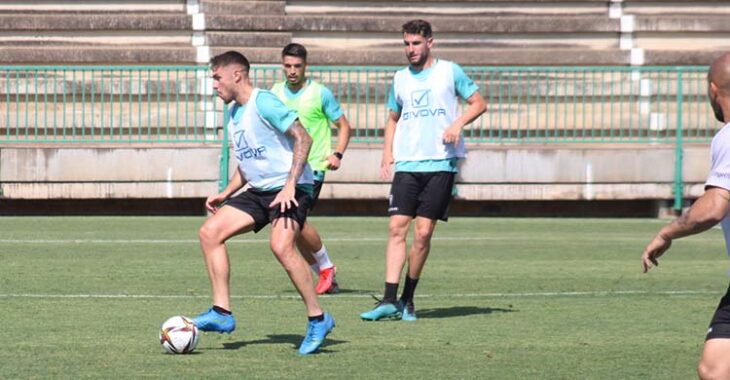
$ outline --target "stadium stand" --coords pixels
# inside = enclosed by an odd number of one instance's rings
[[[292,41],[305,44],[310,50],[311,75],[331,87],[358,131],[347,161],[361,163],[331,174],[323,191],[323,199],[381,199],[388,189],[377,177],[380,145],[371,145],[382,135],[383,104],[393,69],[378,66],[401,66],[405,64],[399,33],[402,22],[418,17],[431,21],[437,34],[435,55],[467,66],[489,103],[489,112],[466,132],[474,148],[460,178],[459,197],[472,200],[670,199],[677,190],[692,197],[701,192],[707,159],[704,146],[686,149],[684,166],[676,170],[677,149],[671,144],[682,120],[685,135],[703,144],[715,129],[705,98],[704,69],[673,70],[678,65],[704,65],[730,45],[730,1],[555,0],[508,1],[486,0],[375,0],[351,2],[296,0],[286,1],[184,0],[87,0],[83,2],[38,0],[0,2],[0,65],[21,65],[0,69],[0,139],[9,144],[0,144],[0,197],[35,199],[56,198],[196,198],[214,192],[224,174],[209,170],[219,164],[223,105],[212,102],[211,84],[204,65],[212,55],[232,49],[244,52],[256,65],[257,86],[266,87],[279,78],[280,47]],[[114,171],[107,169],[119,162],[132,163]],[[655,70],[637,70],[638,66],[662,65]],[[636,143],[619,147],[610,144],[627,141]],[[649,159],[658,165],[638,167]]]
[[[708,62],[717,50],[730,48],[730,26],[725,21],[730,12],[730,3],[718,0],[687,2],[680,1],[540,0],[508,2],[491,0],[438,1],[376,0],[362,2],[201,0],[197,1],[159,0],[144,2],[129,0],[105,1],[93,0],[79,3],[65,1],[3,2],[0,6],[0,44],[3,48],[0,64],[186,64],[203,63],[212,55],[228,49],[244,50],[254,63],[278,63],[279,47],[293,40],[311,47],[311,63],[325,65],[402,65],[402,53],[397,35],[403,20],[423,16],[431,21],[438,36],[436,48],[439,55],[469,65],[670,65],[702,64]]]
[[[166,0],[136,1],[103,1],[94,0],[81,2],[59,1],[36,1],[32,2],[8,1],[0,3],[0,45],[3,53],[0,57],[0,64],[97,64],[132,65],[170,63],[179,64],[196,62],[196,50],[191,44],[192,22],[183,2]]]

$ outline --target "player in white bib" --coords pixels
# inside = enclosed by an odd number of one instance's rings
[[[724,234],[728,254],[730,254],[730,83],[730,53],[727,53],[714,61],[708,74],[708,95],[716,118],[726,124],[715,136],[711,143],[711,169],[705,185],[705,193],[695,201],[687,212],[679,218],[664,226],[646,247],[642,255],[642,268],[645,273],[653,266],[658,266],[658,259],[670,248],[672,240],[702,232],[720,223]],[[730,379],[730,286],[721,300],[710,323],[698,369],[700,379]],[[650,357],[656,357],[658,353],[647,353]]]
[[[206,208],[213,214],[199,229],[199,238],[213,293],[213,307],[192,320],[200,330],[230,333],[237,327],[230,308],[230,266],[225,242],[233,236],[251,231],[257,232],[268,224],[272,223],[270,247],[276,258],[284,268],[303,300],[309,321],[306,333],[298,352],[303,355],[316,352],[334,326],[334,319],[320,308],[309,266],[296,249],[295,242],[305,221],[311,198],[313,179],[307,160],[312,140],[299,122],[296,113],[285,106],[273,93],[253,87],[249,78],[250,64],[242,54],[230,50],[211,59],[213,85],[219,97],[231,106],[228,126],[236,159],[239,165],[228,186],[220,193],[207,197]],[[245,185],[250,187],[236,195]]]
[[[395,74],[388,103],[389,115],[385,130],[385,141],[381,167],[381,178],[391,178],[391,165],[396,164],[389,199],[389,236],[386,251],[386,266],[384,298],[371,310],[359,315],[364,320],[376,320],[401,316],[402,320],[413,321],[417,319],[413,300],[416,287],[430,250],[431,238],[438,220],[446,221],[458,162],[466,155],[462,133],[462,129],[486,111],[486,104],[478,90],[478,86],[466,76],[463,70],[455,63],[435,58],[429,53],[434,43],[430,23],[422,20],[415,20],[405,23],[402,29],[406,55],[410,65]],[[413,242],[407,254],[406,239],[411,223],[415,219]],[[408,266],[401,298],[397,299],[399,283],[406,261]],[[466,100],[467,106],[463,114],[459,114],[459,98]]]

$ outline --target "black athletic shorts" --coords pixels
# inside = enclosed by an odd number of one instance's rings
[[[706,340],[718,338],[730,338],[730,286],[721,300],[714,314],[707,333]]]
[[[414,217],[419,216],[435,220],[447,221],[449,204],[452,198],[452,191],[456,173],[441,171],[439,172],[396,172],[393,179],[389,199],[388,213],[390,216],[397,215],[404,215]]]
[[[321,190],[324,181],[320,181],[315,179],[314,181],[313,188],[313,192],[312,199],[310,203],[310,206],[309,211],[311,211],[314,207],[318,200]]]
[[[282,214],[278,205],[270,209],[269,205],[275,198],[279,191],[259,191],[250,188],[227,201],[226,205],[233,207],[246,213],[252,216],[255,223],[254,228],[254,232],[258,232],[268,224],[278,218],[289,218],[295,220],[301,227],[306,220],[307,213],[310,207],[311,197],[306,191],[296,188],[295,197],[300,206],[294,205]]]

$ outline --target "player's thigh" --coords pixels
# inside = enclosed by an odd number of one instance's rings
[[[270,242],[271,249],[277,254],[281,252],[286,252],[293,247],[302,226],[306,224],[307,215],[311,201],[311,195],[300,189],[296,189],[295,197],[297,201],[298,205],[294,205],[282,214],[277,207],[270,211],[270,217],[272,220],[272,232]]]
[[[286,217],[281,217],[274,220],[271,225],[270,247],[273,253],[278,256],[288,253],[295,252],[295,243],[299,233],[300,225],[294,218]]]
[[[427,182],[424,187],[419,196],[419,206],[416,215],[430,219],[447,221],[450,203],[453,197],[453,189],[455,177],[455,173],[449,172],[436,172],[428,174]]]
[[[716,338],[714,339],[710,339],[705,342],[701,360],[698,369],[701,378],[722,379],[730,379],[730,338]]]
[[[419,179],[422,173],[402,172],[396,172],[392,182],[389,197],[388,213],[391,217],[399,215],[404,216],[409,216],[411,219],[416,216],[416,211],[418,207],[420,194],[423,189]]]
[[[200,230],[201,237],[203,236],[220,241],[224,241],[233,236],[253,230],[255,223],[254,217],[246,212],[236,208],[228,206],[224,206],[213,215],[206,220]]]

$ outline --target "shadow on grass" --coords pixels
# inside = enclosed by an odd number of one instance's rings
[[[291,345],[293,349],[298,349],[303,337],[302,335],[288,334],[276,334],[272,335],[269,335],[264,339],[249,341],[242,341],[227,343],[223,343],[223,349],[233,350],[252,345],[263,344],[287,344]],[[323,353],[334,352],[326,348],[328,347],[345,343],[348,341],[332,339],[328,337],[320,348],[318,352]]]
[[[356,295],[360,294],[365,295],[370,295],[374,293],[376,293],[377,292],[371,289],[352,289],[340,288],[338,292],[339,293],[331,294],[324,294],[330,296],[335,296],[335,298],[337,294],[352,294]],[[286,293],[288,297],[288,295],[298,295],[297,291],[295,290],[287,290],[283,293]]]
[[[509,313],[517,311],[517,310],[512,309],[470,306],[457,306],[453,307],[445,308],[416,309],[416,314],[419,319],[436,318],[447,318],[464,316],[489,314],[496,313]]]

